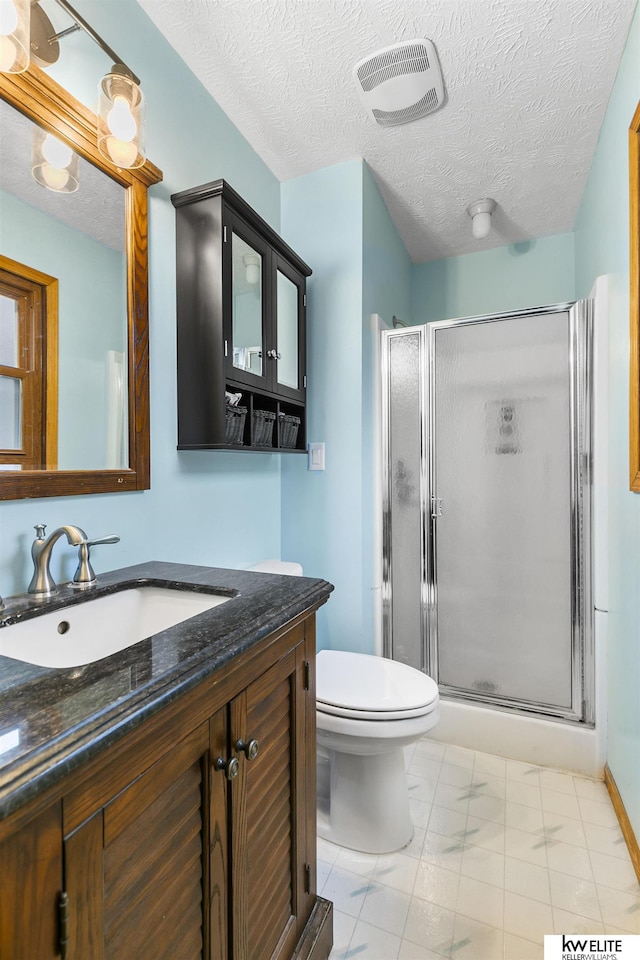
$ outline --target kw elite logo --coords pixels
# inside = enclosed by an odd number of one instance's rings
[[[544,937],[544,960],[640,960],[640,936],[632,935],[625,935],[613,937],[564,934]]]

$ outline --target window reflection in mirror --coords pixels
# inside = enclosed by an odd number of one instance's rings
[[[57,468],[58,445],[57,438],[58,424],[57,409],[58,387],[58,286],[56,278],[31,269],[0,254],[0,468],[6,470],[40,470]]]
[[[24,463],[24,469],[94,470],[119,469],[128,467],[127,406],[127,270],[125,246],[125,188],[80,156],[77,191],[70,193],[45,188],[32,177],[32,143],[37,125],[0,99],[0,254],[32,271],[56,278],[58,290],[57,356],[43,359],[43,391],[47,391],[47,370],[57,367],[57,438],[54,450],[40,427],[40,445],[48,450],[40,462]],[[11,309],[0,313],[0,343],[10,336]],[[60,186],[61,176],[48,178],[53,186]],[[8,420],[0,428],[8,438],[10,427]],[[18,413],[13,409],[14,441]],[[47,341],[49,347],[56,342],[51,336]],[[4,469],[10,468],[5,457]]]

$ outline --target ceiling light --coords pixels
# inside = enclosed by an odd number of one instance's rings
[[[61,193],[72,193],[78,189],[79,181],[78,175],[79,161],[78,155],[66,144],[50,133],[38,127],[34,127],[32,142],[32,176],[42,186],[50,190]]]
[[[497,205],[495,200],[489,198],[485,198],[474,202],[469,205],[466,212],[472,219],[472,232],[475,239],[483,239],[487,237],[491,228],[491,217]]]
[[[0,71],[10,73],[20,73],[25,71],[29,64],[30,24],[30,0],[0,0]]]
[[[258,255],[252,254],[243,255],[243,262],[245,266],[245,272],[246,282],[251,286],[258,284],[260,279],[260,259]]]

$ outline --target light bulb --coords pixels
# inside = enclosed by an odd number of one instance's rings
[[[472,222],[472,234],[475,239],[483,239],[487,237],[491,231],[492,221],[492,215],[497,206],[496,201],[490,198],[486,198],[470,203],[466,211],[471,218]]]
[[[475,239],[482,239],[488,236],[491,226],[491,215],[487,212],[478,212],[472,219],[472,232]]]
[[[248,284],[253,286],[259,283],[260,277],[260,259],[257,255],[250,254],[243,256],[243,260],[245,267],[245,277]]]
[[[138,150],[137,146],[134,142],[121,140],[114,136],[106,137],[106,148],[110,156],[114,163],[123,168],[128,168],[133,166],[138,156]]]
[[[12,0],[0,0],[0,36],[7,37],[16,31],[19,22],[17,8]]]
[[[99,126],[98,149],[111,162],[122,168],[137,168],[145,162],[144,147],[144,100],[141,90],[128,69],[121,64],[114,64],[110,73],[103,77],[99,86]]]
[[[30,7],[29,0],[0,0],[0,71],[8,73],[20,73],[27,69],[29,62],[29,55]]]
[[[78,188],[79,157],[70,146],[63,142],[56,136],[38,127],[34,127],[32,138],[32,176],[39,185],[49,190],[61,193],[74,193]]]
[[[45,139],[42,148],[42,153],[44,157],[53,168],[64,168],[68,166],[72,158],[72,149],[52,135],[48,134]]]
[[[63,191],[69,181],[69,173],[66,169],[53,166],[49,163],[44,163],[41,168],[42,177],[49,189],[56,191]]]
[[[137,125],[129,104],[125,97],[121,96],[115,96],[114,100],[114,104],[107,116],[107,121],[108,127],[113,136],[119,140],[127,142],[133,140],[137,133]]]
[[[19,50],[17,45],[10,36],[0,35],[0,71],[5,72],[10,72],[14,66],[18,57]]]

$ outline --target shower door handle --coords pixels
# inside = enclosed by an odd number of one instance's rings
[[[443,516],[442,507],[443,499],[441,498],[431,497],[431,506],[432,508],[431,517],[435,519]]]

